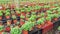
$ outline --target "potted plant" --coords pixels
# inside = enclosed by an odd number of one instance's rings
[[[30,13],[32,9],[32,7],[28,6],[29,7],[24,9],[26,9],[26,13],[29,14],[30,14]]]
[[[10,19],[10,13],[8,12],[6,14],[5,13],[6,19]]]
[[[16,8],[16,13],[19,17],[20,16],[20,12],[18,8]]]
[[[20,28],[23,28],[22,34],[28,34],[28,32],[33,26],[34,28],[34,23],[35,25],[34,21],[33,23],[29,21],[28,21]]]
[[[44,24],[45,19],[43,18],[41,18],[37,20],[37,26],[36,27],[40,29]]]
[[[7,20],[7,26],[10,26],[12,22],[10,21],[12,20]]]
[[[12,18],[15,25],[17,21],[16,15],[12,15]]]
[[[53,14],[53,18],[54,16],[53,20],[57,21],[59,16],[58,14]]]
[[[25,16],[26,14],[25,15],[26,10],[25,12],[25,7],[21,8],[20,7],[21,13],[21,14]]]
[[[37,13],[41,8],[41,6],[37,6],[39,5],[35,6],[35,9]]]
[[[30,15],[32,16],[28,19],[31,21],[35,21],[37,17],[36,15]]]
[[[24,19],[20,19],[20,25],[23,26],[21,25],[25,24],[25,20]]]
[[[15,26],[13,29],[12,27],[10,33],[13,34],[21,34],[18,26]]]
[[[47,24],[51,23],[52,16],[48,15],[46,18],[46,23],[49,23]]]
[[[48,10],[49,10],[50,6],[51,5],[44,5],[43,7],[45,11]]]

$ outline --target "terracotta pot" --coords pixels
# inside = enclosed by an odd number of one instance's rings
[[[40,6],[44,6],[46,4],[42,3],[39,3]]]
[[[41,27],[41,25],[40,24],[36,26],[39,30]]]
[[[0,20],[2,20],[2,16],[0,16]]]
[[[10,19],[10,16],[6,16],[6,19]]]
[[[19,16],[20,16],[20,14],[16,14]]]
[[[54,18],[55,21],[59,20],[57,19],[59,18]]]
[[[27,30],[23,30],[22,33],[23,34],[28,34],[28,31]]]
[[[20,25],[22,25],[26,22],[21,21],[20,20]]]
[[[28,20],[28,18],[25,18],[25,20]]]
[[[2,32],[0,32],[0,34],[2,34]]]
[[[22,20],[24,19],[20,19],[20,25],[23,25],[25,22]]]
[[[22,15],[26,16],[25,12],[21,12]]]
[[[17,22],[16,18],[14,21],[13,19],[14,24],[18,23]]]
[[[48,24],[53,23],[49,20],[45,22]]]
[[[10,27],[6,27],[6,31],[10,32],[9,31],[11,30]]]

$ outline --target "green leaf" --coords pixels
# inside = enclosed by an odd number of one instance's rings
[[[4,15],[2,14],[4,13],[0,13],[0,16]]]
[[[0,30],[1,32],[4,28],[4,26],[0,26]]]
[[[60,25],[58,28],[59,32],[60,30]]]
[[[19,28],[14,28],[16,27],[12,28],[11,29],[10,33],[13,34],[20,34],[19,31],[20,33]]]

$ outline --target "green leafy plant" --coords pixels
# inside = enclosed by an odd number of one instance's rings
[[[45,18],[39,18],[41,19],[37,20],[37,24],[43,24],[45,20]]]
[[[41,13],[41,17],[44,17],[46,15],[43,13]]]
[[[3,16],[3,13],[0,13],[0,16]]]
[[[60,30],[60,25],[58,28],[59,32]]]
[[[9,10],[8,8],[5,12],[6,13],[11,11]]]
[[[18,32],[20,32],[18,27],[14,27],[13,29],[12,27],[10,33],[13,34],[21,34]]]
[[[21,12],[25,12],[25,8],[21,8]]]
[[[36,15],[30,15],[32,16],[28,19],[31,21],[35,20],[37,17]]]
[[[33,15],[37,14],[35,13],[37,12],[32,12]]]
[[[4,15],[9,16],[11,14],[8,12]]]
[[[26,8],[27,12],[30,12],[32,9],[32,7],[28,6],[28,8]]]
[[[57,14],[53,14],[54,19],[55,18],[58,18],[60,16]]]
[[[1,27],[0,25],[0,30],[1,32],[4,28],[3,24]]]
[[[46,17],[46,20],[50,20],[53,19],[49,16],[50,17]]]
[[[28,30],[27,31],[31,29],[29,28],[31,28],[36,24],[34,22],[28,21],[23,25],[22,26],[21,28],[24,30]]]
[[[21,15],[20,18],[25,18],[25,16]]]
[[[53,12],[50,10],[45,11],[49,14],[51,14]]]
[[[16,19],[16,16],[14,15],[12,15],[12,19]]]
[[[39,5],[35,6],[35,9],[39,10],[41,7],[42,6],[37,6]]]
[[[43,8],[50,8],[50,5],[44,5]]]

